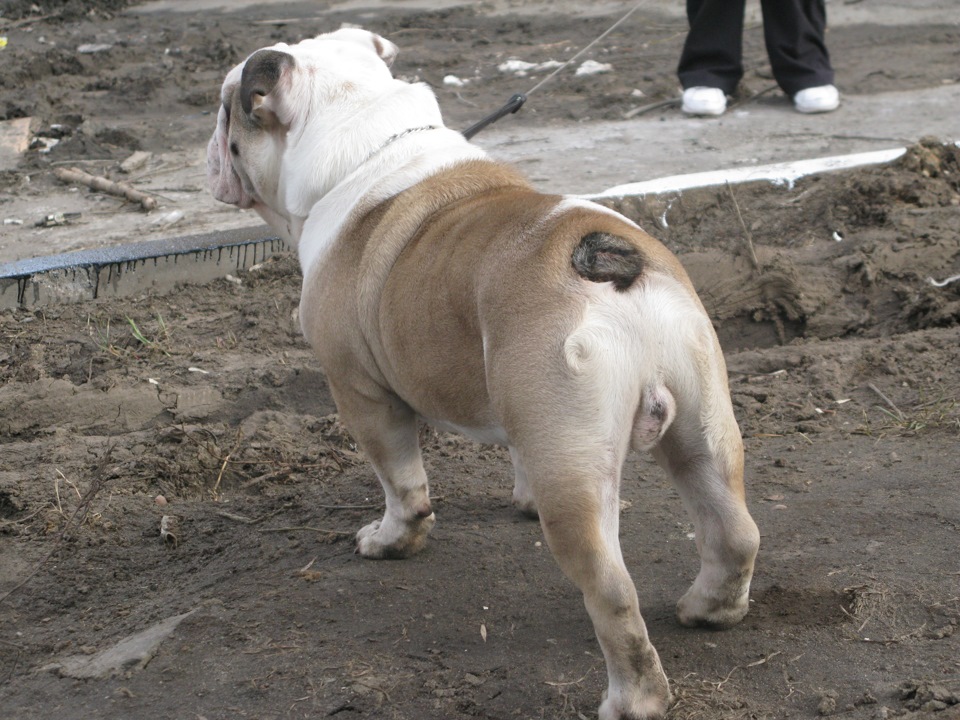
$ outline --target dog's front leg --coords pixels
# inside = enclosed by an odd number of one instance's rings
[[[378,390],[364,393],[330,385],[342,420],[366,454],[374,467],[385,493],[386,510],[383,518],[364,527],[357,534],[357,551],[366,558],[393,559],[411,556],[423,548],[428,534],[435,522],[429,498],[428,484],[419,447],[417,417],[413,410],[396,395]]]

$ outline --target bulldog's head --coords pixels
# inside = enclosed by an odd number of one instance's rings
[[[290,45],[282,43],[257,51],[229,72],[223,84],[217,125],[208,146],[207,171],[211,191],[216,199],[244,208],[254,208],[275,228],[289,231],[291,222],[306,216],[314,202],[353,169],[408,118],[399,116],[426,113],[430,122],[440,122],[435,100],[421,109],[401,112],[385,110],[398,89],[414,87],[393,78],[388,68],[397,54],[397,46],[378,35],[359,29],[343,29]]]

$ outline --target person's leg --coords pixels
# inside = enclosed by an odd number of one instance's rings
[[[734,92],[743,74],[742,57],[742,38],[745,0],[687,0],[686,7],[690,26],[678,67],[678,76],[684,89],[699,87],[718,88],[728,95]]]
[[[792,97],[803,90],[833,85],[834,75],[824,37],[826,24],[825,0],[761,0],[766,47],[775,79],[784,92]]]

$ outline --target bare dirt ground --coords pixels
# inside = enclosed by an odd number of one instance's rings
[[[183,287],[173,294],[0,313],[0,714],[5,718],[365,718],[428,719],[594,718],[606,673],[580,598],[542,545],[540,529],[511,508],[512,474],[505,451],[425,429],[422,438],[439,522],[426,551],[402,562],[366,562],[353,553],[353,533],[381,512],[377,480],[337,419],[321,373],[298,331],[299,276],[292,258],[278,258],[231,281]],[[651,459],[632,457],[624,473],[622,541],[650,631],[678,697],[670,718],[960,718],[960,493],[957,485],[960,430],[960,282],[937,288],[927,280],[956,274],[960,255],[960,148],[930,139],[891,166],[808,178],[789,188],[751,186],[613,203],[676,251],[698,287],[727,352],[731,389],[746,445],[749,502],[763,535],[750,615],[725,633],[681,629],[672,609],[698,568],[691,530],[675,493]],[[210,133],[220,77],[226,68],[256,47],[353,22],[376,28],[405,46],[396,72],[435,84],[452,126],[467,125],[517,88],[494,68],[522,46],[525,59],[546,60],[589,41],[615,16],[501,15],[474,9],[312,12],[277,5],[224,15],[122,15],[120,1],[55,4],[5,4],[0,29],[24,18],[32,31],[0,52],[0,116],[41,118],[41,132],[62,137],[48,154],[34,152],[0,178],[0,215],[69,197],[49,172],[60,161],[120,177],[115,165],[137,148],[154,152],[143,187],[178,198],[201,194],[204,188],[163,187],[163,174]],[[601,75],[591,87],[565,77],[523,122],[620,117],[639,102],[630,93],[642,78],[647,103],[675,95],[673,69],[683,31],[679,21],[652,16],[629,33],[611,36],[610,57],[648,52],[636,78]],[[957,30],[943,27],[848,26],[831,34],[832,47],[847,58],[840,81],[846,92],[877,92],[956,76]],[[150,222],[114,200],[73,192],[88,237],[119,213]],[[760,35],[749,30],[746,95],[766,88]],[[441,83],[444,74],[472,77],[480,67],[490,76],[453,91]],[[308,18],[296,24],[256,24],[296,12]],[[112,45],[91,56],[75,52],[84,43]]]

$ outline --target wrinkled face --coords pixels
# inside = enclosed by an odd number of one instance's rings
[[[280,186],[285,162],[296,161],[296,144],[322,133],[324,123],[336,123],[341,116],[349,117],[349,102],[343,102],[357,83],[375,86],[392,80],[388,67],[398,51],[395,45],[377,35],[358,29],[343,29],[289,46],[283,43],[256,52],[229,72],[222,86],[220,107],[216,128],[208,146],[207,172],[210,189],[215,199],[244,208],[254,207],[269,220],[273,212],[286,217]]]

